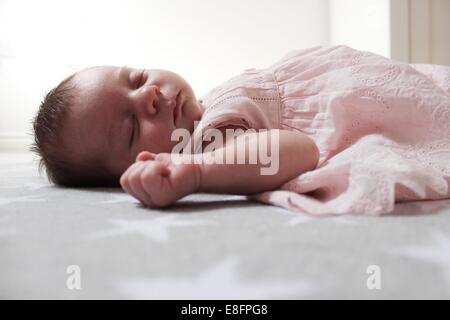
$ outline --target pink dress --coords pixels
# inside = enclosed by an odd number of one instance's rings
[[[433,65],[412,65],[391,60],[376,54],[355,50],[346,46],[318,47],[291,52],[270,67],[263,69],[250,69],[215,88],[199,99],[206,109],[199,125],[194,132],[194,139],[200,139],[207,128],[237,125],[245,128],[299,130],[314,140],[320,151],[320,159],[316,169],[305,173],[286,183],[276,190],[250,196],[251,199],[283,207],[293,211],[318,215],[337,214],[382,214],[392,212],[395,202],[413,200],[450,198],[450,67]]]

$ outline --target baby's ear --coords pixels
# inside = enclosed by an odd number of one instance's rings
[[[156,154],[147,151],[143,151],[139,153],[136,158],[136,161],[143,161],[154,160]]]

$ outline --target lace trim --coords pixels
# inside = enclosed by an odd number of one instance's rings
[[[282,105],[282,101],[280,91],[280,86],[277,80],[274,72],[272,72],[272,77],[276,87],[276,91],[278,96],[278,106],[277,111],[278,119],[277,123],[279,129],[281,126],[281,121],[282,117],[281,113]]]
[[[398,65],[390,64],[387,72],[381,76],[375,77],[367,77],[367,73],[363,73],[362,71],[365,67],[364,66],[352,67],[350,71],[351,75],[355,77],[361,83],[366,86],[379,86],[387,83],[391,81],[397,77],[400,73],[400,69]]]
[[[208,106],[207,110],[211,110],[226,102],[230,100],[242,98],[249,98],[253,100],[254,101],[277,101],[278,99],[279,98],[271,97],[259,97],[240,95],[234,95],[225,98],[215,103],[209,107]]]

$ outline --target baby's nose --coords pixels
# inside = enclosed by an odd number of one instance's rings
[[[171,98],[170,98],[167,103],[169,107],[171,107],[172,108],[176,106],[176,96]]]
[[[152,86],[155,90],[155,94],[160,94],[160,90],[159,86],[155,85],[151,85],[151,88]]]
[[[160,90],[159,86],[155,85],[151,85],[143,89],[146,90],[152,94],[152,96],[156,97],[160,94]]]
[[[150,85],[150,86],[143,88],[142,87],[141,97],[143,105],[144,108],[147,113],[151,115],[155,114],[157,112],[158,102],[158,95],[160,94],[160,90],[158,86],[156,85]]]

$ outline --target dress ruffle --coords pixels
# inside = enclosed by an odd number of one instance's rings
[[[317,168],[298,177],[280,187],[278,191],[266,192],[249,198],[300,212],[312,214],[385,214],[393,211],[395,202],[417,200],[450,198],[450,67],[429,65],[411,65],[395,61],[367,52],[358,51],[345,46],[336,46],[329,48],[319,47],[290,53],[286,58],[272,67],[280,91],[281,101],[281,127],[290,130],[299,130],[313,139],[320,149],[320,160]]]
[[[259,119],[267,119],[266,127],[301,131],[315,141],[320,151],[320,159],[316,169],[305,173],[283,185],[277,190],[254,195],[248,198],[304,213],[321,215],[334,214],[385,214],[393,211],[396,202],[417,200],[450,198],[450,67],[431,65],[412,65],[392,60],[373,53],[355,50],[346,46],[317,47],[291,52],[267,69],[254,69],[234,78],[211,91],[205,98],[209,106],[215,105],[202,120],[204,126],[213,118],[215,125],[219,124],[221,118],[229,120],[232,112],[237,112],[250,118],[247,122],[256,122],[256,127],[264,125]],[[222,102],[233,96],[247,97],[235,105]],[[244,110],[248,107],[253,110],[252,114]]]

